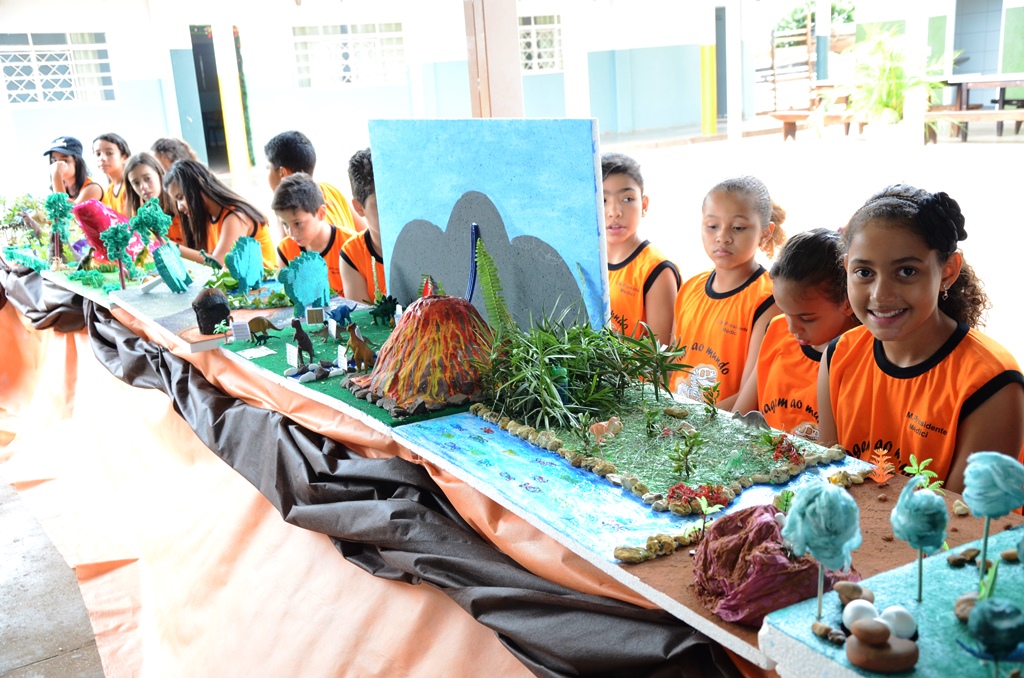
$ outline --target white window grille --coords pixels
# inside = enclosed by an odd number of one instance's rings
[[[8,102],[16,104],[114,101],[115,95],[105,33],[0,33],[0,63]]]
[[[300,88],[332,89],[341,86],[357,84],[371,85],[404,83],[408,80],[401,23],[370,23],[366,24],[303,26],[293,28],[297,81]]]
[[[519,38],[521,58],[521,68],[524,73],[553,72],[563,71],[562,45],[560,21],[560,15],[519,17]]]

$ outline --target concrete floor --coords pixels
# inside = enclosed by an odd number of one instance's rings
[[[68,566],[13,488],[0,478],[0,675],[4,678],[92,678],[104,675],[91,626],[74,571]]]

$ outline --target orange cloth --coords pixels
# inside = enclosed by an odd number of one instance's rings
[[[356,223],[351,213],[348,200],[340,190],[326,182],[318,182],[324,196],[326,211],[325,221],[337,227],[341,232],[341,243],[360,232],[357,228]]]
[[[377,278],[377,287],[383,295],[387,293],[385,274],[382,256],[374,249],[370,236],[369,229],[347,240],[342,247],[341,258],[349,265],[360,273],[366,282],[367,289],[372,297],[375,289],[373,267],[376,266]]]
[[[801,346],[791,334],[785,316],[778,316],[770,322],[760,348],[757,369],[757,396],[758,406],[770,426],[776,429],[792,433],[813,441],[819,440],[817,396],[817,381],[822,353],[809,346]]]
[[[330,224],[331,234],[327,247],[319,253],[327,264],[329,283],[332,291],[340,296],[344,296],[340,268],[341,250],[345,240],[343,233],[338,227]],[[291,236],[285,236],[279,244],[277,252],[287,264],[307,250],[299,246]]]
[[[901,466],[907,464],[912,453],[920,460],[933,459],[929,469],[937,473],[940,480],[946,480],[954,458],[959,423],[1000,388],[1013,383],[1024,384],[1024,380],[1017,363],[1009,352],[990,338],[962,324],[931,358],[916,366],[900,368],[887,361],[881,345],[865,327],[853,328],[829,346],[829,390],[839,443],[855,456],[868,460],[876,447],[883,447]]]
[[[608,264],[612,319],[611,324],[617,331],[621,326],[625,335],[634,336],[638,322],[646,321],[645,296],[659,275],[667,268],[673,271],[678,287],[682,281],[676,265],[667,259],[661,251],[645,241],[625,260],[617,264]]]
[[[276,253],[270,234],[268,224],[259,222],[255,227],[255,234],[249,233],[250,237],[254,237],[260,244],[264,268],[277,269]],[[228,210],[224,209],[216,218],[211,217],[207,227],[207,235],[206,251],[209,255],[215,250],[220,238],[220,232],[222,221]],[[244,222],[251,223],[251,219],[238,211],[238,215]]]
[[[692,367],[689,374],[676,374],[672,382],[673,390],[697,401],[703,400],[697,386],[709,386],[719,382],[719,399],[725,399],[738,392],[750,344],[750,336],[753,325],[774,302],[771,279],[764,267],[760,267],[742,286],[728,292],[718,293],[713,291],[714,270],[698,274],[684,283],[677,296],[675,306],[675,340],[688,351],[682,361]]]
[[[33,330],[9,304],[0,313],[0,336],[17,338],[27,352],[0,351],[0,373],[23,373],[25,388],[0,391],[0,431],[18,434],[0,453],[0,477],[12,484],[77,576],[107,677],[143,675],[203,676],[226,675],[336,677],[389,675],[466,677],[492,675],[527,678],[533,674],[501,644],[492,630],[480,624],[437,588],[376,578],[343,558],[327,536],[288,525],[258,490],[205,447],[160,391],[132,388],[114,377],[94,358],[87,335]],[[351,418],[346,425],[363,432],[355,437],[394,450],[395,442]],[[115,410],[141,413],[112,425],[109,414]],[[213,350],[214,365],[230,362]]]
[[[122,215],[127,216],[126,207],[126,193],[124,183],[122,183],[119,192],[115,192],[115,186],[112,181],[106,188],[101,199],[101,203],[107,206]]]

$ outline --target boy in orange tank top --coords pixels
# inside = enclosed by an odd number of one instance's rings
[[[819,228],[792,236],[785,244],[770,271],[773,284],[773,295],[782,315],[771,320],[761,345],[754,370],[737,399],[734,409],[742,414],[754,409],[760,410],[771,427],[815,441],[819,439],[817,380],[822,353],[829,342],[858,324],[846,294],[846,274],[842,264],[840,233],[829,229]]]
[[[961,492],[968,454],[978,451],[998,451],[1024,460],[1024,378],[1015,359],[1001,346],[975,329],[989,303],[973,270],[965,263],[956,243],[968,237],[959,204],[945,193],[934,194],[906,185],[894,185],[874,195],[853,216],[843,233],[850,304],[863,325],[846,333],[830,344],[820,368],[818,393],[822,444],[837,442],[854,455],[866,459],[879,447],[904,467],[913,453],[919,461],[931,459],[930,469],[954,492]]]
[[[271,207],[283,225],[286,234],[277,247],[278,263],[281,268],[287,267],[291,261],[307,251],[318,253],[326,262],[330,287],[334,293],[344,296],[343,285],[339,269],[342,246],[344,242],[340,229],[324,221],[326,210],[322,192],[317,184],[306,173],[295,173],[282,180],[274,193]]]
[[[721,182],[709,191],[703,202],[702,240],[706,252],[714,263],[714,269],[693,277],[683,284],[676,299],[672,336],[676,344],[687,349],[684,362],[692,367],[688,374],[677,374],[672,381],[673,391],[701,402],[704,390],[718,386],[718,407],[731,410],[741,388],[750,377],[769,320],[779,313],[772,294],[772,282],[765,269],[754,258],[759,248],[770,257],[786,237],[780,226],[785,214],[772,201],[765,185],[755,177],[745,176]]]
[[[347,298],[373,304],[377,293],[387,294],[380,235],[371,152],[368,148],[356,152],[351,158],[349,164],[349,176],[353,194],[352,205],[357,214],[366,218],[367,230],[350,238],[342,247],[341,273]]]
[[[630,336],[641,337],[646,333],[640,323],[644,323],[661,343],[667,342],[672,326],[672,306],[681,282],[677,267],[646,240],[641,240],[638,231],[641,218],[646,215],[649,198],[644,193],[643,180],[638,162],[628,156],[618,153],[609,153],[602,156],[602,165],[606,245],[609,275],[612,327]]]

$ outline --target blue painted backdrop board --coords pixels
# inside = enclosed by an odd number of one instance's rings
[[[470,259],[469,220],[480,222],[484,244],[498,265],[508,306],[519,322],[565,304],[565,285],[585,304],[586,317],[595,328],[605,324],[609,310],[597,126],[595,120],[468,119],[464,120],[376,120],[369,123],[376,193],[389,294],[408,304],[411,285],[427,272],[441,282],[448,294],[464,296],[467,286]],[[415,251],[417,259],[409,260],[408,251]],[[414,231],[416,247],[408,247]],[[513,258],[516,266],[502,268]],[[479,286],[473,302],[478,308]]]
[[[675,535],[684,531],[700,519],[655,512],[638,498],[593,473],[574,467],[560,456],[530,444],[469,413],[464,413],[394,428],[395,439],[421,454],[570,547],[581,546],[606,562],[615,562],[614,549],[619,546],[644,546],[648,537],[660,533]],[[827,481],[825,477],[841,469],[853,474],[872,466],[866,462],[847,457],[844,461],[812,468],[783,486],[756,486],[746,489],[725,511],[730,512],[744,507],[769,503],[782,488],[797,491],[802,484]]]

